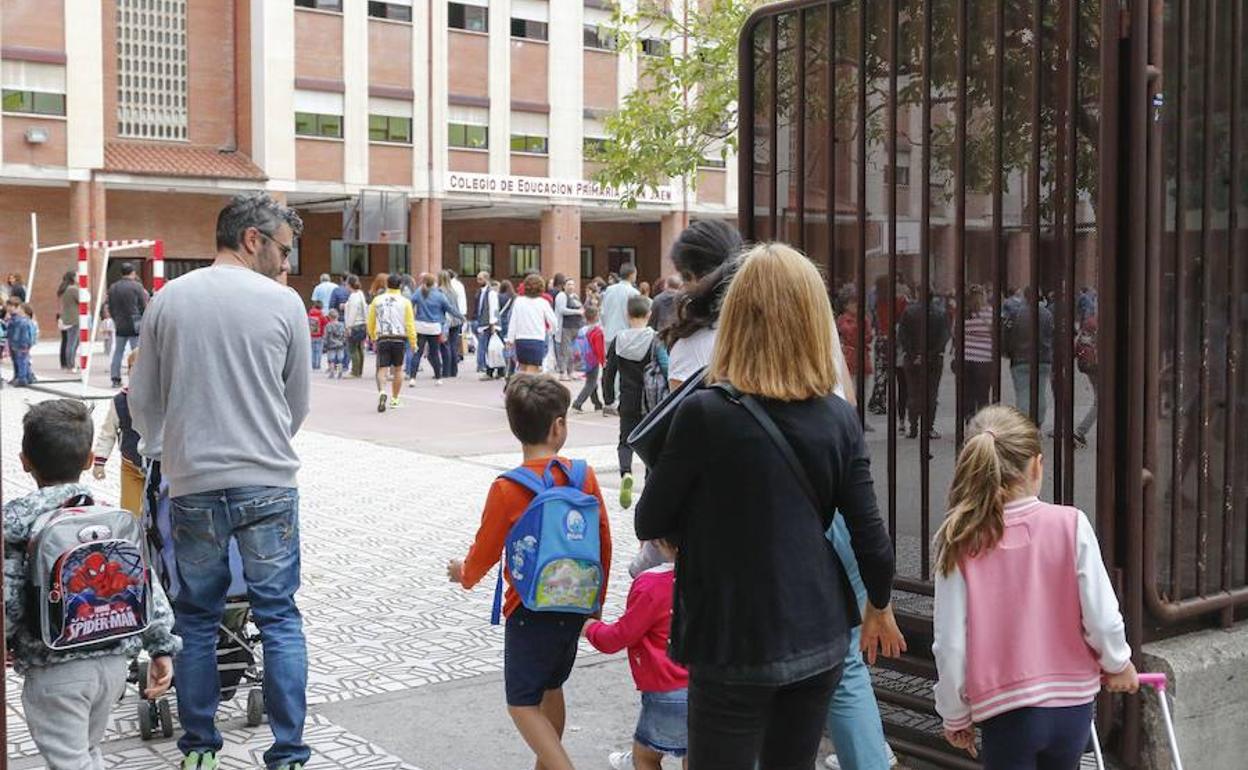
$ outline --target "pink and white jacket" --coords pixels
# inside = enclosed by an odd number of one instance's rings
[[[1130,663],[1131,651],[1126,642],[1123,621],[1091,524],[1081,510],[1049,504],[1030,496],[1005,505],[1005,529],[1001,542],[990,551],[962,561],[952,574],[936,577],[933,652],[937,665],[936,708],[948,730],[961,730],[1010,710],[1033,706],[1056,707],[1088,704],[1101,689],[1101,672],[1118,673]]]

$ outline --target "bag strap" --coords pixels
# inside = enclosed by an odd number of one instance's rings
[[[743,406],[764,430],[786,461],[804,493],[812,504],[814,510],[822,522],[822,504],[816,494],[814,487],[806,470],[786,437],[763,407],[751,395],[742,393],[729,383],[718,382],[710,386],[724,394],[729,401]]]
[[[521,466],[501,474],[500,477],[521,485],[536,495],[542,493],[549,486],[537,474],[527,468]]]

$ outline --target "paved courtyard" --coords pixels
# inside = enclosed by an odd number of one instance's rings
[[[304,464],[300,475],[303,584],[298,600],[305,617],[310,656],[308,739],[315,752],[308,770],[417,768],[425,770],[471,770],[530,766],[531,757],[512,729],[502,700],[502,632],[489,624],[493,574],[471,593],[445,581],[445,562],[464,553],[474,533],[487,489],[499,472],[519,462],[519,452],[507,426],[499,383],[482,383],[468,370],[438,389],[423,375],[415,388],[404,388],[404,408],[378,415],[373,380],[314,378],[312,414],[295,442]],[[601,656],[585,645],[568,688],[569,722],[566,740],[577,767],[605,767],[605,755],[630,743],[638,702],[623,656]],[[617,421],[590,412],[572,416],[567,454],[587,458],[599,474],[610,513],[616,556],[605,613],[609,619],[621,613],[628,586],[626,563],[636,549],[631,513],[618,508],[615,448]],[[137,695],[132,688],[117,709],[106,747],[110,767],[141,770],[172,767],[179,757],[172,738],[143,742],[138,736]],[[4,501],[28,492],[34,485],[18,463],[21,418],[28,403],[52,397],[44,391],[6,387],[0,393],[0,423]],[[219,720],[226,737],[224,768],[258,768],[271,736],[266,726],[247,728],[244,696],[222,705]],[[20,714],[20,680],[11,674],[7,680],[10,766],[16,770],[42,767]],[[84,476],[104,500],[118,499],[118,461],[114,455],[103,483]],[[902,563],[917,561],[917,538],[903,534],[899,547]],[[886,425],[868,438],[876,454],[884,450]],[[36,356],[36,372],[55,368],[55,358]],[[97,424],[103,420],[108,402],[95,400]],[[92,385],[108,384],[98,362]],[[901,529],[912,530],[915,513],[908,510]],[[916,442],[903,443],[903,451],[913,452]]]

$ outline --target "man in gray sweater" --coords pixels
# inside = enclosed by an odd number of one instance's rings
[[[140,355],[130,384],[129,401],[136,430],[145,438],[159,437],[162,447],[162,471],[170,486],[175,549],[181,589],[175,601],[176,631],[185,641],[175,663],[184,770],[216,770],[223,737],[213,724],[220,696],[215,646],[230,575],[228,551],[231,536],[239,543],[254,618],[262,634],[265,673],[264,696],[275,744],[263,756],[268,770],[301,770],[311,754],[303,739],[306,704],[307,654],[301,618],[293,597],[300,584],[297,472],[300,461],[290,442],[309,412],[310,344],[304,307],[297,294],[274,279],[289,268],[287,257],[303,225],[296,213],[262,193],[235,197],[219,214],[216,233],[217,255],[214,264],[171,281],[150,303],[141,328]]]

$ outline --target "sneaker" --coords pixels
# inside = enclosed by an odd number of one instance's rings
[[[415,377],[411,377],[408,382],[408,387],[410,388],[414,388],[416,384],[416,382]]]
[[[398,409],[402,407],[402,403],[399,398],[392,397],[389,401],[389,408],[393,410],[394,409]]]
[[[442,386],[443,382],[443,380],[439,378],[434,380],[434,385],[438,387]]]
[[[612,417],[620,415],[617,408],[609,405],[604,408],[603,412],[605,417]]]
[[[574,403],[571,408],[574,411],[579,414],[583,414],[584,412],[583,407]]]
[[[617,752],[610,753],[608,757],[609,766],[614,770],[630,770],[634,767],[633,763],[631,750],[627,751]]]
[[[122,385],[122,381],[119,379],[111,379],[111,386],[115,388],[120,388]]]
[[[219,763],[215,753],[210,751],[200,752],[193,751],[184,756],[181,766],[181,770],[217,770]]]
[[[825,760],[825,767],[831,770],[840,770],[842,767],[834,750]],[[885,745],[888,763],[889,768],[895,767],[900,763],[890,746],[886,743]]]
[[[624,474],[621,480],[621,486],[619,496],[620,504],[622,508],[627,509],[631,507],[633,495],[634,478],[631,474]]]
[[[377,410],[380,414],[386,410],[387,402],[389,398],[386,393],[382,392],[379,395]]]

